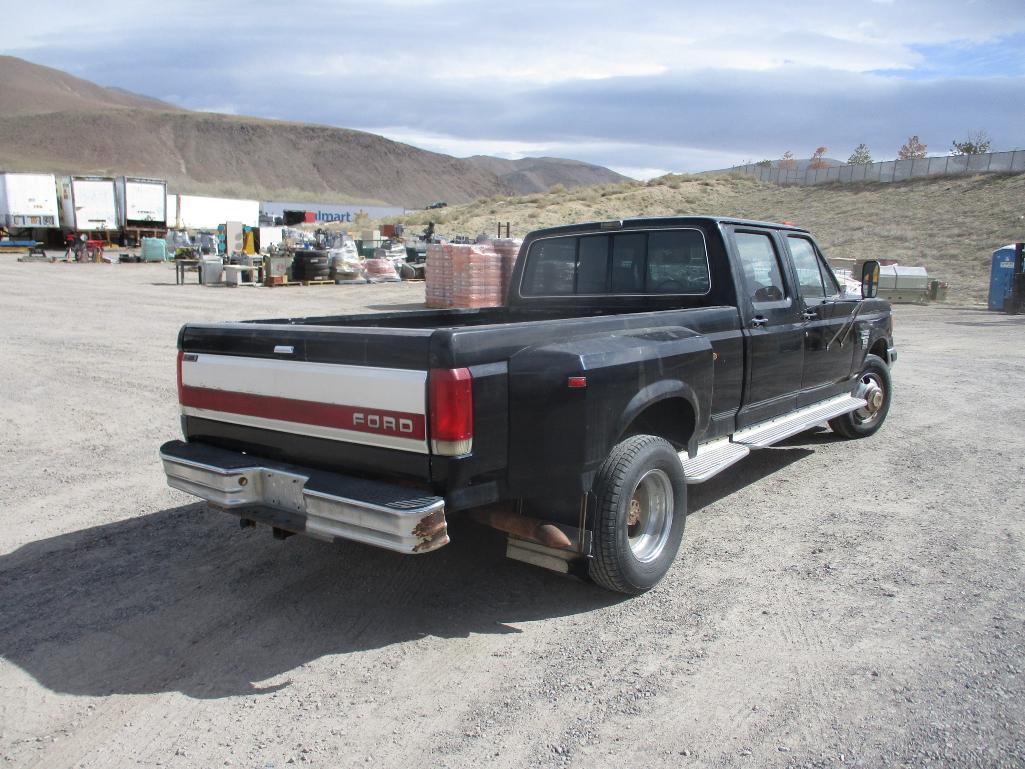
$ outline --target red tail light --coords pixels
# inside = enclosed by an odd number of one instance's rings
[[[182,350],[178,350],[177,357],[177,391],[179,404],[183,402],[183,391],[182,368],[183,356],[184,354]]]
[[[452,369],[432,369],[429,374],[429,409],[432,449],[434,453],[447,456],[457,456],[467,454],[472,450],[473,427],[472,379],[468,368]]]

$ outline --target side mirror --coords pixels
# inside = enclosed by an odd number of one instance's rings
[[[878,261],[870,260],[864,263],[862,268],[861,285],[862,299],[869,299],[877,297],[880,272],[880,265]]]

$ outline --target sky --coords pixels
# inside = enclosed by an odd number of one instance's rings
[[[876,160],[892,159],[909,135],[918,134],[933,156],[947,154],[953,141],[983,129],[996,150],[1025,149],[1025,0],[789,0],[785,3],[743,0],[696,3],[683,0],[530,0],[479,2],[469,0],[269,1],[55,2],[12,3],[3,11],[8,33],[0,42],[1,52],[193,109],[327,124],[372,132],[430,150],[456,155],[557,156],[597,163],[637,178],[720,168],[779,157],[788,150],[801,158],[826,145],[828,157],[844,160],[863,142]]]

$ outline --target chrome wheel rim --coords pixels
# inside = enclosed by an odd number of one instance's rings
[[[629,545],[634,556],[640,562],[647,563],[656,559],[662,551],[669,536],[673,518],[674,495],[672,485],[667,474],[659,469],[653,469],[644,474],[638,482],[629,500],[627,514],[627,536]]]
[[[883,382],[880,376],[874,372],[863,373],[857,392],[857,397],[866,400],[866,405],[858,409],[854,415],[860,424],[870,424],[878,418],[886,399],[886,394]]]

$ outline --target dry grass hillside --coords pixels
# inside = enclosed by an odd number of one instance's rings
[[[903,264],[927,266],[931,276],[949,282],[953,301],[984,302],[988,286],[991,252],[998,247],[1025,237],[1025,175],[991,175],[964,178],[931,178],[896,184],[834,185],[809,187],[781,187],[738,176],[665,176],[646,183],[635,182],[597,188],[517,197],[495,197],[405,219],[419,225],[433,218],[440,233],[457,234],[495,233],[497,222],[510,222],[513,236],[521,236],[534,229],[573,222],[650,215],[716,214],[774,221],[791,221],[812,231],[830,258],[893,258]]]

